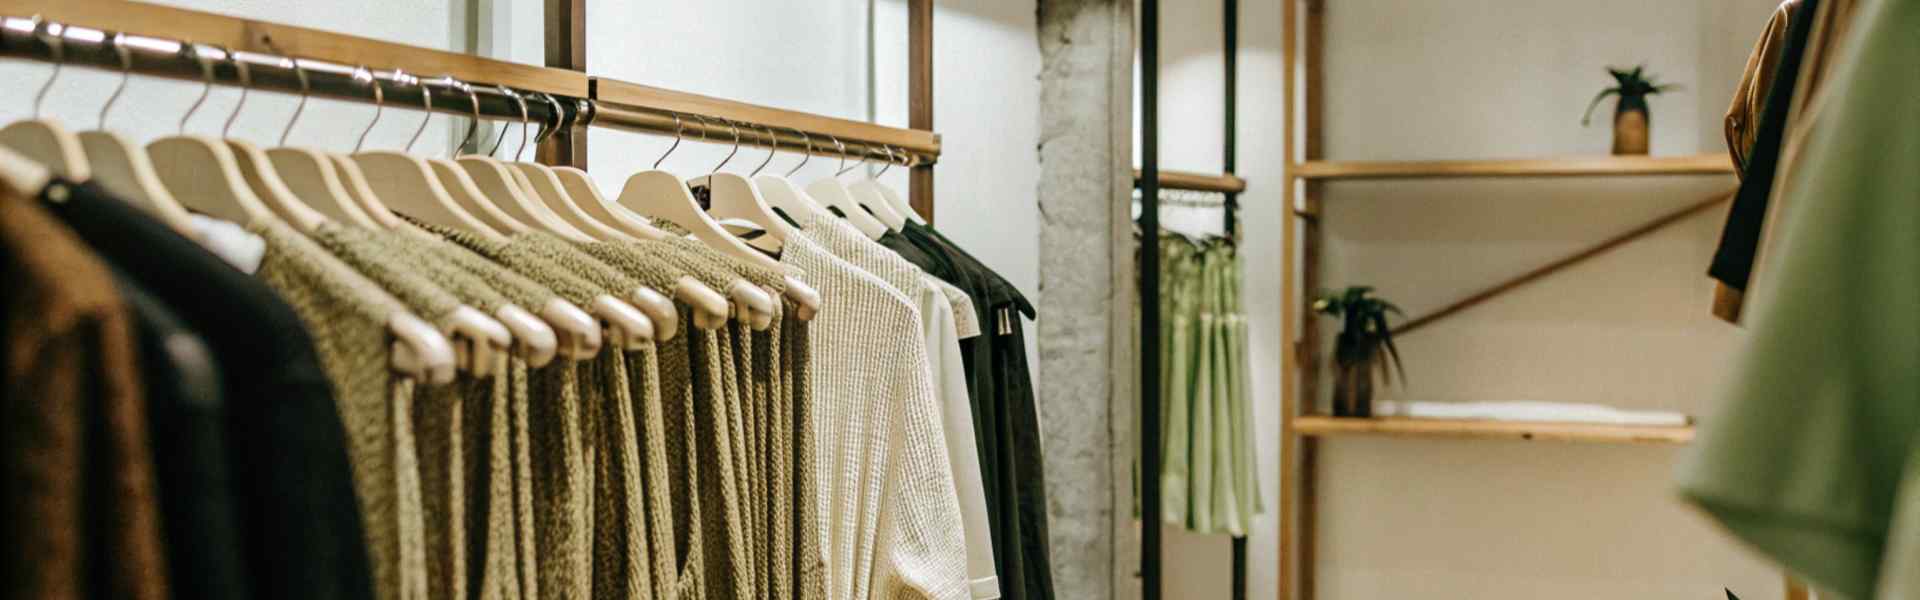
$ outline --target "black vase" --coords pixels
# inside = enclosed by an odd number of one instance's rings
[[[1368,418],[1372,416],[1373,384],[1372,372],[1374,367],[1372,361],[1377,354],[1368,342],[1358,333],[1359,327],[1352,326],[1340,333],[1336,341],[1335,356],[1335,380],[1333,404],[1333,412],[1336,417]]]

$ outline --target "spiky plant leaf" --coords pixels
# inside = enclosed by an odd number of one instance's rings
[[[1590,124],[1592,111],[1607,97],[1621,93],[1621,87],[1611,87],[1602,91],[1593,98],[1585,112],[1581,122],[1584,127]]]

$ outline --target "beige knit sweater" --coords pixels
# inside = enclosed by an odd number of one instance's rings
[[[267,251],[256,275],[277,291],[295,310],[312,335],[321,363],[333,387],[347,432],[356,490],[363,516],[377,596],[383,599],[423,599],[428,597],[418,463],[411,427],[412,380],[395,376],[389,369],[387,321],[407,308],[381,288],[288,227],[275,223],[259,223],[248,228],[267,242]]]
[[[969,597],[965,538],[938,403],[933,392],[926,352],[914,303],[871,274],[841,260],[807,239],[786,239],[781,262],[801,268],[823,296],[823,307],[811,324],[812,396],[821,410],[812,416],[812,432],[818,439],[815,474],[824,489],[817,498],[828,567],[830,598],[932,598],[962,600]]]
[[[946,435],[948,458],[962,512],[971,595],[975,600],[1000,597],[991,528],[973,420],[974,413],[959,343],[962,336],[956,308],[964,308],[972,319],[972,302],[956,300],[919,268],[892,251],[864,236],[849,224],[821,209],[799,217],[805,235],[847,262],[876,275],[907,296],[915,299],[935,398],[942,410],[941,423]]]

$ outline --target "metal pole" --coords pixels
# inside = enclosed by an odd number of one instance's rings
[[[1160,363],[1161,343],[1160,335],[1159,208],[1158,114],[1159,14],[1157,0],[1140,0],[1141,18],[1141,66],[1142,162],[1140,184],[1142,198],[1141,249],[1139,253],[1141,332],[1140,358],[1141,442],[1142,472],[1142,527],[1141,572],[1144,600],[1157,600],[1162,597],[1161,549],[1162,541],[1160,477],[1162,460],[1160,399],[1161,379]]]
[[[1237,119],[1237,60],[1238,0],[1224,0],[1223,15],[1224,106],[1223,167],[1225,175],[1234,175],[1236,171]],[[1232,600],[1245,600],[1247,572],[1247,537],[1243,535],[1231,538]],[[1226,192],[1224,200],[1224,229],[1229,240],[1237,241],[1237,192]]]
[[[444,84],[437,73],[365,70],[357,66],[304,58],[298,61],[311,97],[374,103],[373,87],[367,77],[378,78],[386,107],[421,110],[423,90],[433,94],[433,111],[470,118],[473,111],[468,91]],[[247,65],[249,90],[302,94],[302,82],[291,57],[225,49],[201,44],[201,56],[213,62],[214,83],[241,86],[240,75],[226,54]],[[128,34],[119,45],[130,54],[129,71],[135,74],[200,82],[204,74],[188,43],[177,40]],[[120,58],[108,42],[115,32],[59,25],[57,30],[62,42],[61,64],[120,72]],[[47,41],[37,38],[27,18],[0,16],[0,57],[52,62],[56,59]],[[521,118],[519,103],[482,82],[473,83],[483,117],[517,121]],[[535,124],[554,120],[550,105],[544,102],[527,102],[528,119]],[[54,24],[42,30],[44,35],[52,35]]]

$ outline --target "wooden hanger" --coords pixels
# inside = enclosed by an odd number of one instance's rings
[[[247,64],[235,58],[232,52],[222,49],[227,61],[234,67],[241,86],[241,95],[220,131],[224,142],[233,153],[240,170],[250,188],[276,214],[302,232],[311,232],[328,222],[328,218],[301,201],[280,177],[263,151],[250,143],[228,137],[231,128],[244,106],[250,91],[250,76]]]
[[[692,232],[695,237],[726,254],[778,271],[783,271],[778,263],[744,244],[727,232],[698,206],[687,187],[678,176],[658,169],[658,165],[678,146],[681,138],[677,127],[675,144],[653,164],[652,168],[629,177],[616,201],[622,206],[648,217],[666,219]],[[772,297],[760,288],[740,278],[728,287],[727,294],[744,313],[739,314],[743,321],[762,329],[771,322],[774,306]]]
[[[897,232],[902,230],[907,219],[892,208],[886,201],[880,190],[881,186],[877,178],[892,166],[892,151],[888,148],[889,160],[879,173],[870,174],[866,179],[855,182],[849,186],[850,195],[856,203],[865,208],[892,231]]]
[[[201,46],[190,44],[182,48],[201,66],[204,84],[202,92],[179,122],[179,134],[154,140],[145,147],[158,179],[187,207],[204,214],[243,225],[267,222],[276,223],[281,221],[256,193],[241,170],[232,149],[221,141],[209,137],[186,135],[185,126],[210,93],[213,75],[213,63],[205,57]]]
[[[833,140],[840,149],[842,166],[833,176],[818,180],[805,187],[807,195],[825,207],[839,209],[842,218],[849,222],[870,239],[878,240],[889,228],[858,206],[847,186],[836,177],[852,169],[845,166],[845,146],[837,139]]]
[[[197,239],[199,233],[193,228],[190,214],[171,194],[160,181],[144,149],[105,128],[106,117],[124,90],[130,76],[130,53],[121,43],[125,35],[118,32],[106,41],[109,48],[119,57],[122,68],[120,81],[99,112],[95,130],[80,132],[78,136],[95,182],[116,196],[142,208],[177,232],[187,237]]]
[[[883,185],[877,185],[876,187],[881,196],[890,207],[897,213],[920,224],[925,225],[926,221],[894,188]],[[903,151],[899,156],[900,165],[904,168],[908,168],[912,158]],[[888,150],[891,155],[892,150],[889,146]]]
[[[814,149],[809,135],[803,131],[788,127],[803,138],[806,148],[801,153],[802,160],[783,174],[773,174],[759,175],[757,168],[752,179],[762,198],[769,207],[778,209],[793,220],[808,219],[823,209],[791,182],[790,177],[801,169],[810,159]]]
[[[593,237],[575,228],[550,212],[533,194],[529,182],[520,181],[525,176],[504,162],[488,156],[470,155],[460,157],[456,162],[476,184],[477,188],[501,210],[500,214],[526,227],[517,231],[538,230],[575,241],[596,241]],[[521,142],[515,156],[525,151],[526,120],[523,116]],[[496,86],[499,91],[519,100],[517,93],[503,86]],[[494,149],[499,148],[507,131],[503,127]],[[524,102],[521,106],[524,115]]]
[[[567,187],[552,168],[537,162],[516,161],[510,164],[511,168],[517,169],[534,191],[533,197],[542,201],[546,210],[576,229],[601,241],[636,241],[643,239],[601,222],[582,209]],[[550,95],[540,93],[556,117],[554,124],[542,123],[542,132],[534,137],[536,146],[552,134],[565,126],[563,107]],[[524,100],[516,96],[516,101],[521,103],[524,118]]]
[[[181,133],[154,141],[146,147],[156,173],[165,186],[188,206],[205,214],[244,225],[279,222],[278,217],[254,194],[228,145],[212,138],[185,135],[185,124],[203,103],[211,88],[214,67],[198,45],[188,45],[183,48],[200,64],[205,84],[200,96],[180,122]],[[392,314],[386,326],[396,339],[389,365],[400,373],[434,383],[450,382],[456,369],[457,357],[451,341],[442,333],[412,314],[403,311]]]
[[[507,242],[507,237],[481,221],[456,203],[427,162],[403,152],[383,151],[361,151],[367,136],[378,121],[383,108],[383,92],[377,77],[361,66],[356,71],[355,77],[366,77],[375,89],[376,109],[374,119],[362,133],[351,158],[363,173],[376,199],[413,217],[432,224],[474,233],[497,242]]]
[[[267,160],[274,171],[298,199],[330,219],[369,229],[379,229],[384,227],[353,198],[333,161],[324,154],[311,150],[286,146],[286,140],[303,113],[309,94],[309,81],[304,69],[296,59],[282,59],[282,66],[293,69],[301,86],[300,100],[277,142],[279,146],[266,151]],[[230,116],[227,127],[234,121]]]
[[[4,184],[6,188],[20,196],[29,197],[39,194],[51,180],[54,175],[45,166],[5,147],[0,145],[0,184]]]
[[[801,237],[802,233],[776,214],[757,186],[749,177],[763,169],[778,151],[778,140],[769,127],[770,150],[767,158],[747,177],[718,170],[726,164],[725,160],[708,176],[691,181],[690,186],[707,186],[709,197],[708,213],[718,217],[743,219],[760,227],[768,233],[767,237],[778,238],[783,245],[786,239]],[[820,308],[820,295],[812,286],[795,277],[785,276],[785,296],[797,305],[796,318],[809,321]],[[734,132],[737,153],[738,130],[736,125]]]
[[[64,30],[62,25],[46,23],[37,16],[33,17],[33,36],[49,46],[53,59],[53,71],[36,94],[33,106],[34,118],[13,123],[0,129],[0,144],[44,165],[54,174],[72,181],[85,181],[91,178],[92,173],[80,139],[74,134],[55,122],[41,117],[44,100],[61,71],[64,45],[59,34],[53,32],[49,38],[41,38],[42,31]]]
[[[598,216],[602,222],[610,223],[639,239],[657,241],[668,239],[669,234],[652,226],[647,220],[602,195],[585,172],[573,167],[554,167],[554,171],[573,198],[580,200],[582,207]],[[725,296],[689,275],[677,279],[673,289],[673,297],[695,309],[696,326],[712,329],[725,321],[728,311],[728,302]],[[661,325],[660,338],[665,340],[673,338],[672,330],[656,318],[656,325]],[[663,297],[656,301],[668,309],[672,304]]]

